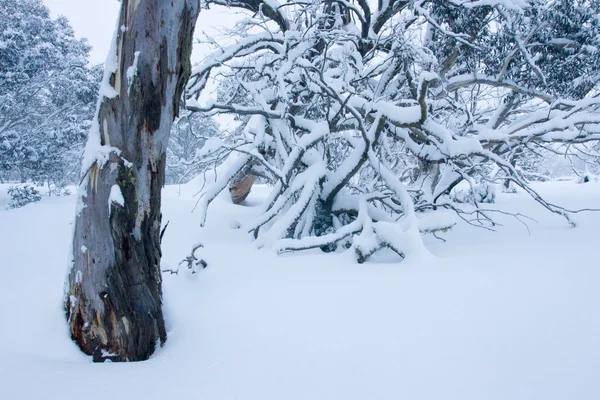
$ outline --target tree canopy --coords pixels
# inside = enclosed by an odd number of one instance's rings
[[[237,41],[229,46],[216,45],[215,52],[194,68],[188,88],[190,110],[214,114],[231,113],[244,117],[244,130],[234,145],[226,143],[213,151],[216,157],[228,150],[235,159],[200,201],[203,221],[210,203],[231,179],[244,173],[271,177],[274,186],[261,215],[253,224],[243,227],[256,237],[257,244],[285,252],[319,247],[329,252],[341,244],[353,249],[360,263],[380,248],[389,247],[402,256],[422,248],[421,234],[449,229],[456,223],[445,210],[479,227],[494,228],[493,211],[472,200],[469,205],[455,201],[451,193],[458,184],[467,184],[476,193],[478,187],[510,182],[528,193],[546,208],[571,220],[572,211],[550,203],[537,194],[519,163],[531,154],[560,153],[596,164],[600,136],[599,91],[600,1],[548,0],[447,1],[443,0],[335,1],[280,2],[276,1],[210,1],[206,4],[240,8],[251,12],[229,32]],[[210,79],[224,80],[231,95],[205,101],[202,95]]]
[[[92,67],[88,64],[90,47],[86,40],[75,39],[73,30],[65,17],[51,19],[48,10],[40,0],[0,0],[0,174],[9,177],[61,185],[74,182],[77,178],[79,157],[93,114],[101,71],[101,67]]]

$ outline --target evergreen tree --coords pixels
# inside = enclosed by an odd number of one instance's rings
[[[0,0],[0,174],[10,178],[52,184],[60,187],[77,179],[76,168],[95,107],[95,100],[101,73],[101,67],[89,67],[88,63],[90,47],[86,41],[76,39],[67,19],[63,17],[52,20],[47,9],[40,0]]]

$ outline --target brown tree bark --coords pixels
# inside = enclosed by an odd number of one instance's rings
[[[109,79],[117,96],[103,99],[97,116],[102,148],[109,159],[100,158],[90,168],[83,181],[88,187],[81,194],[73,241],[73,262],[68,279],[66,309],[71,335],[83,352],[93,356],[94,361],[136,361],[148,359],[157,345],[166,342],[166,331],[162,310],[160,261],[161,191],[165,177],[166,148],[172,123],[179,110],[181,95],[190,73],[190,57],[194,28],[199,10],[199,0],[122,0],[117,35],[117,67]],[[88,143],[88,149],[100,144]],[[111,195],[120,191],[122,197]]]
[[[252,174],[243,174],[236,177],[230,181],[229,185],[229,189],[231,197],[233,203],[238,205],[243,203],[248,196],[251,190],[253,185],[257,178],[257,176]]]

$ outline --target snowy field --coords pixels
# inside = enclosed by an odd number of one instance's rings
[[[174,268],[198,240],[207,247],[201,253],[210,266],[196,275],[164,275],[164,297],[169,335],[168,343],[148,362],[124,364],[93,364],[69,339],[62,306],[62,291],[67,265],[75,196],[44,198],[41,203],[5,211],[7,185],[0,186],[0,399],[189,399],[290,400],[469,399],[486,400],[549,399],[600,400],[600,213],[577,214],[578,228],[569,228],[564,220],[549,213],[522,194],[500,194],[497,201],[507,210],[518,210],[538,220],[526,226],[504,215],[497,233],[460,225],[446,235],[446,244],[427,236],[427,245],[436,258],[427,262],[398,259],[386,254],[360,266],[344,254],[326,255],[318,252],[281,256],[253,249],[245,233],[232,227],[253,217],[254,208],[234,206],[222,200],[214,205],[204,230],[198,229],[198,216],[193,213],[195,187],[166,187],[164,195],[164,221],[170,221],[163,243],[163,268]],[[600,207],[600,183],[557,182],[535,186],[549,200],[571,208]],[[257,188],[247,201],[249,206],[258,204],[265,189]]]

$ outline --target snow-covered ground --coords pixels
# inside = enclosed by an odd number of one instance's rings
[[[577,215],[575,230],[522,194],[498,196],[498,203],[508,210],[518,210],[538,220],[527,227],[507,216],[500,218],[504,225],[496,233],[461,225],[445,236],[446,244],[428,236],[427,245],[438,258],[428,262],[399,261],[390,255],[379,256],[375,261],[358,266],[345,254],[326,255],[318,252],[279,256],[252,248],[245,233],[232,227],[253,217],[256,208],[235,206],[223,200],[214,205],[205,230],[198,229],[192,185],[164,189],[164,221],[171,221],[165,235],[163,268],[174,268],[198,240],[207,247],[201,252],[210,266],[192,277],[185,274],[164,276],[164,296],[169,334],[168,344],[146,363],[96,364],[81,354],[68,337],[61,301],[74,211],[74,196],[49,198],[17,210],[5,210],[7,186],[0,186],[0,399],[204,399],[277,400],[458,399],[463,400],[522,399],[600,400],[600,212]],[[567,207],[600,207],[600,185],[559,182],[536,186],[547,198]],[[258,187],[247,201],[250,206],[258,204],[265,190]]]

